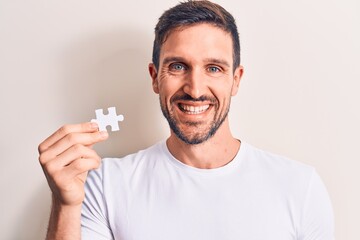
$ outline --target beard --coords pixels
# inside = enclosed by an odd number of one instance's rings
[[[213,118],[205,129],[199,128],[197,132],[193,132],[189,134],[184,131],[180,129],[180,124],[177,119],[173,116],[172,111],[163,104],[160,96],[160,104],[162,112],[164,116],[167,120],[171,130],[172,130],[177,137],[185,143],[191,145],[201,144],[209,139],[215,134],[222,124],[227,117],[230,107],[230,101],[223,111],[224,112],[219,112],[218,102],[216,98],[212,97],[202,96],[198,98],[194,99],[188,94],[178,96],[174,96],[170,101],[170,103],[173,107],[173,102],[179,100],[189,101],[193,102],[210,101],[215,109],[215,113]],[[185,121],[185,126],[192,127],[200,127],[204,122]]]

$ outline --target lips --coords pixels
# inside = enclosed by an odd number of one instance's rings
[[[204,112],[209,109],[210,105],[209,104],[203,105],[193,106],[195,105],[190,105],[182,103],[179,103],[178,105],[180,110],[188,114],[200,114]]]

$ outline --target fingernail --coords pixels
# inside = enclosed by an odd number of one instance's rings
[[[108,132],[106,131],[101,131],[100,134],[102,138],[107,138],[108,136]]]
[[[94,122],[91,122],[91,128],[94,129],[98,129],[98,124]]]

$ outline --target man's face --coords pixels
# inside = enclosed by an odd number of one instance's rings
[[[224,121],[227,120],[227,116],[229,109],[231,96],[235,95],[237,92],[242,72],[242,66],[233,71],[233,55],[232,40],[230,34],[220,29],[209,24],[199,24],[173,31],[162,46],[160,56],[159,69],[155,69],[153,64],[149,64],[149,70],[153,80],[153,88],[155,92],[159,94],[160,103],[162,111],[169,123],[171,130],[175,135],[186,143],[191,144],[198,144],[205,141],[215,134]]]

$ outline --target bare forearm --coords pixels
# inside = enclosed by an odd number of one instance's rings
[[[46,240],[81,240],[81,205],[73,206],[64,206],[60,204],[53,200],[52,203],[52,207],[50,217],[48,230]]]

